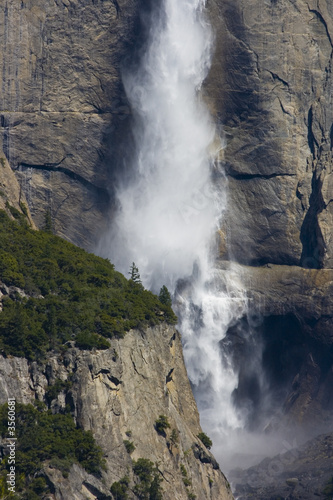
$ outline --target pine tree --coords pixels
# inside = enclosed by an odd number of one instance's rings
[[[142,285],[142,284],[138,268],[135,264],[134,262],[133,262],[130,268],[129,275],[130,273],[130,280],[131,280],[135,283]]]
[[[161,303],[167,306],[171,307],[172,305],[172,301],[171,296],[169,291],[165,285],[163,285],[160,291],[159,295],[159,299]]]
[[[48,232],[49,233],[53,233],[53,224],[52,220],[51,211],[48,209],[45,214],[44,223],[44,231]]]

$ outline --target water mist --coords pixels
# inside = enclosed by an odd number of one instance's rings
[[[246,308],[245,294],[236,273],[231,269],[223,273],[223,278],[217,281],[214,267],[215,253],[215,234],[220,226],[226,204],[225,177],[215,157],[222,145],[200,93],[202,83],[209,70],[213,36],[204,12],[205,0],[163,0],[155,5],[150,20],[150,30],[147,45],[138,70],[124,74],[124,86],[133,111],[135,123],[133,128],[135,153],[133,161],[124,167],[125,174],[116,187],[118,209],[110,230],[100,249],[100,253],[108,256],[118,269],[126,275],[132,262],[138,266],[144,286],[158,293],[162,285],[166,285],[174,295],[174,307],[179,319],[178,327],[182,335],[186,365],[198,405],[203,429],[213,438],[214,452],[222,466],[226,466],[227,441],[234,431],[244,426],[244,416],[237,413],[232,403],[232,393],[237,385],[237,377],[227,356],[223,355],[221,342],[231,322],[243,314]],[[233,444],[229,440],[229,449],[233,450]]]

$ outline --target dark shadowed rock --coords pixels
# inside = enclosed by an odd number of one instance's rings
[[[301,263],[306,268],[333,267],[331,186],[332,182],[332,126],[333,120],[331,63],[332,59],[333,11],[331,2],[326,0],[304,2],[300,0],[266,0],[209,0],[208,5],[216,35],[216,47],[212,69],[206,83],[206,97],[218,122],[224,126],[227,145],[220,159],[229,178],[229,204],[226,225],[230,256],[244,263],[264,264],[268,262],[292,265]]]

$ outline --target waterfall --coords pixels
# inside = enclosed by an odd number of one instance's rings
[[[134,114],[134,158],[130,165],[125,164],[123,174],[116,187],[118,210],[106,239],[102,243],[98,252],[108,257],[126,276],[132,261],[138,266],[144,286],[158,293],[161,286],[166,285],[173,294],[175,310],[179,318],[179,328],[183,341],[185,361],[200,413],[202,428],[213,438],[215,455],[223,463],[227,447],[226,440],[236,430],[243,427],[244,419],[233,406],[231,395],[237,384],[237,376],[222,349],[221,342],[231,322],[243,314],[246,308],[246,299],[241,283],[232,267],[223,273],[223,279],[217,279],[214,263],[216,255],[216,233],[220,226],[226,206],[226,180],[222,169],[216,158],[223,145],[202,98],[201,87],[209,69],[213,42],[213,35],[204,10],[205,0],[165,0],[156,3],[151,14],[148,42],[137,69],[126,73],[123,80],[126,92]]]

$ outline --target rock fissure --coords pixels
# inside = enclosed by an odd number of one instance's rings
[[[325,204],[322,193],[322,182],[315,169],[312,178],[312,188],[309,203],[309,208],[306,214],[301,228],[300,237],[302,244],[301,267],[320,269],[322,268],[326,249],[325,243],[319,223],[318,216],[325,208]]]
[[[93,485],[89,482],[86,480],[82,482],[84,486],[88,491],[91,495],[92,495],[98,500],[112,500],[112,496],[111,495],[107,495],[104,493],[100,491],[100,489]]]
[[[105,202],[110,202],[110,196],[108,190],[92,183],[79,174],[65,167],[60,166],[66,159],[68,156],[63,158],[60,162],[53,163],[37,164],[31,164],[23,162],[19,163],[15,171],[21,168],[30,169],[43,170],[51,172],[59,172],[65,174],[65,175],[86,187],[88,190],[93,192],[101,198]]]
[[[137,366],[136,368],[136,364],[131,354],[130,358],[132,362],[133,367],[136,373],[140,376],[146,380],[147,380],[147,376],[146,376],[138,371]]]
[[[158,470],[158,471],[163,478],[167,483],[168,483],[172,482],[168,479],[167,479],[165,474],[164,473],[164,472],[159,469]],[[174,476],[169,472],[167,473],[170,474],[172,477],[174,481]]]
[[[333,48],[333,44],[331,36],[329,32],[328,26],[327,23],[322,15],[318,10],[309,8],[311,7],[307,4],[310,12],[315,14],[318,20],[322,23],[325,28],[326,33],[332,48]]]
[[[273,79],[274,80],[278,80],[280,82],[289,89],[289,83],[280,77],[280,76],[268,69],[265,69],[265,71],[268,71],[271,75]]]
[[[295,174],[289,173],[281,173],[265,174],[261,174],[239,173],[227,171],[227,175],[237,180],[247,180],[256,179],[256,178],[269,180],[270,179],[278,177],[295,177]]]
[[[318,150],[319,146],[319,145],[313,131],[313,107],[311,106],[308,112],[308,118],[307,122],[308,130],[308,136],[307,134],[309,148],[312,154],[313,158],[315,158],[316,154],[316,147]]]
[[[281,100],[279,96],[278,98],[281,109],[283,113],[289,115],[287,116],[292,116],[292,114],[288,111],[287,111],[283,105],[282,101]]]
[[[253,69],[258,77],[260,72],[259,61],[259,56],[255,50],[243,39],[237,36],[235,32],[231,33],[230,31],[230,36],[235,39],[236,42],[241,46],[243,51],[245,49],[248,53],[254,55],[256,68],[253,68]]]
[[[117,18],[118,18],[121,12],[121,9],[119,4],[117,0],[112,0],[113,3],[116,9]]]
[[[108,379],[115,385],[117,386],[122,384],[122,381],[117,378],[113,376],[108,375]]]
[[[166,377],[166,384],[172,381],[172,377],[174,370],[174,368],[172,368],[169,372]]]
[[[118,387],[113,387],[109,384],[103,380],[102,379],[102,383],[111,391],[119,392],[120,388]]]

